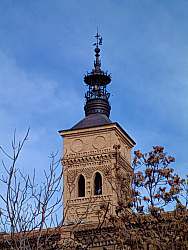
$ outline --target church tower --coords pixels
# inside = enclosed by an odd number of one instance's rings
[[[100,52],[100,45],[102,45],[102,38],[97,32],[96,36],[95,51],[95,56],[94,67],[91,72],[86,74],[84,78],[84,83],[88,86],[88,90],[85,95],[85,117],[70,129],[59,131],[64,140],[62,162],[64,174],[64,179],[63,183],[64,189],[64,225],[79,223],[91,223],[98,222],[101,208],[105,206],[108,207],[108,213],[114,214],[118,204],[126,201],[130,193],[130,183],[132,174],[131,161],[131,150],[135,144],[133,140],[122,128],[117,122],[113,122],[109,119],[111,107],[109,101],[110,94],[107,90],[107,86],[111,81],[111,76],[106,72],[101,69]]]

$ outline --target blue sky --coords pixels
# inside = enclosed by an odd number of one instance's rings
[[[94,57],[92,45],[97,26],[103,37],[103,45],[101,53],[102,68],[112,73],[112,83],[110,87],[112,108],[111,119],[120,123],[123,128],[130,134],[137,143],[136,147],[147,151],[154,145],[164,145],[167,151],[176,158],[175,170],[182,175],[187,174],[188,160],[188,44],[188,0],[124,0],[102,0],[98,1],[74,0],[48,0],[26,1],[0,0],[0,144],[8,150],[15,127],[18,137],[22,137],[28,128],[31,128],[30,136],[20,160],[20,165],[26,172],[35,167],[39,172],[48,166],[50,152],[62,151],[62,141],[57,131],[70,128],[84,116],[83,108],[85,87],[83,83],[83,75],[92,68]]]

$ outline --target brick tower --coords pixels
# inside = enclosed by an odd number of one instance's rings
[[[130,192],[130,181],[132,173],[131,162],[131,150],[135,143],[127,133],[122,128],[117,122],[113,122],[109,119],[111,107],[109,103],[110,94],[107,90],[107,86],[111,81],[111,76],[106,72],[102,71],[100,59],[100,49],[99,47],[102,43],[102,38],[97,32],[96,36],[95,51],[95,56],[94,67],[91,72],[84,76],[84,82],[88,85],[88,90],[85,95],[85,118],[79,122],[70,129],[60,131],[60,134],[64,139],[62,162],[64,173],[64,225],[79,223],[89,223],[98,222],[101,206],[108,206],[108,213],[114,214],[119,201],[125,202]]]

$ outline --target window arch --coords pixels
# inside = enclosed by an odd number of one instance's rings
[[[85,197],[85,179],[83,175],[80,175],[78,181],[78,197]]]
[[[102,177],[100,173],[98,171],[95,175],[94,182],[94,195],[102,195]]]

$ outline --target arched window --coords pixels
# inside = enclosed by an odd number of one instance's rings
[[[83,175],[80,175],[78,182],[78,196],[81,197],[85,197],[85,179]]]
[[[102,179],[101,174],[97,172],[95,175],[94,184],[94,195],[101,195],[102,193]]]

